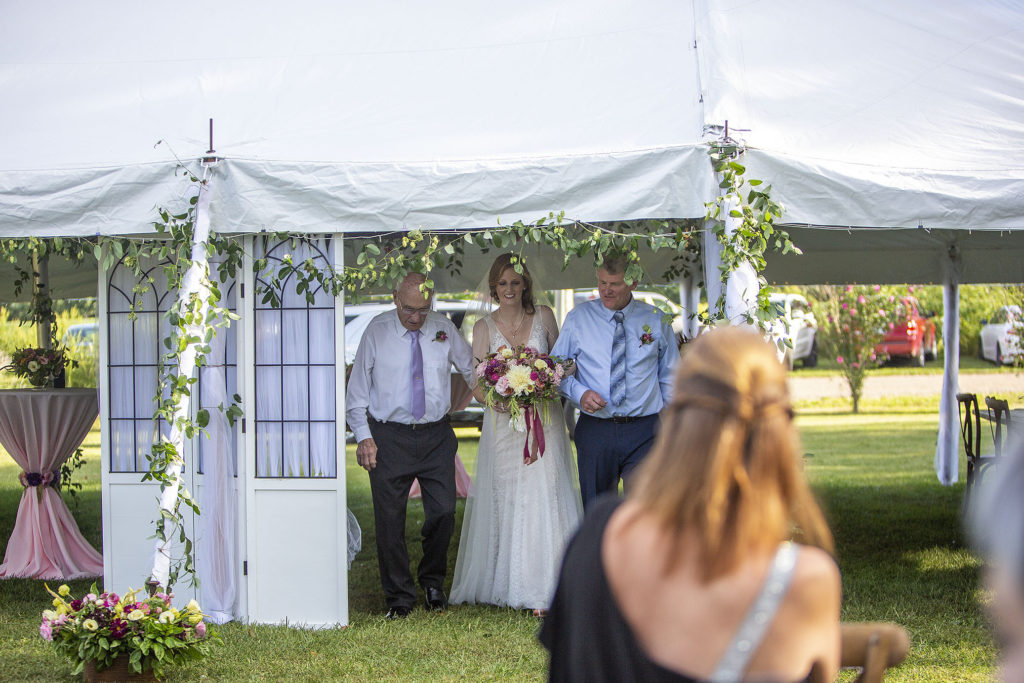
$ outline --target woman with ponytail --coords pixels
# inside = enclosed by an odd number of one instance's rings
[[[551,681],[646,681],[833,680],[838,670],[840,649],[840,577],[832,553],[832,536],[803,476],[799,440],[793,423],[785,372],[771,346],[750,330],[724,327],[701,337],[689,348],[676,372],[673,401],[662,413],[660,431],[651,453],[636,472],[626,500],[607,499],[590,512],[567,552],[554,602],[539,639],[551,652]]]

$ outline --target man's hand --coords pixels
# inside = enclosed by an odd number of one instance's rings
[[[580,401],[580,406],[583,411],[587,413],[593,413],[601,409],[606,406],[607,402],[602,396],[595,391],[587,389],[583,394]]]
[[[369,472],[376,467],[376,463],[377,447],[373,438],[367,438],[358,442],[356,453],[358,464]]]

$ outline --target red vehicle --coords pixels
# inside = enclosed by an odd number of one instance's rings
[[[934,359],[937,354],[937,338],[935,325],[931,318],[934,313],[922,313],[918,301],[912,297],[903,297],[896,305],[895,326],[887,332],[883,340],[876,348],[876,353],[885,353],[891,358],[906,358],[911,360],[918,366],[923,366],[925,361]]]

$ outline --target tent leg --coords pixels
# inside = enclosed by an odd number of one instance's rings
[[[940,483],[946,486],[952,485],[958,481],[959,434],[956,395],[958,390],[959,344],[959,259],[957,250],[951,249],[945,272],[943,286],[943,308],[944,370],[942,390],[940,402],[938,438],[934,465]]]

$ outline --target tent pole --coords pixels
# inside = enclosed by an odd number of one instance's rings
[[[37,249],[32,251],[33,291],[32,297],[34,321],[37,335],[37,347],[47,349],[52,348],[52,330],[54,319],[51,305],[46,305],[44,314],[39,309],[40,302],[49,302],[50,296],[48,268],[48,257],[40,255]]]
[[[177,299],[181,304],[188,301],[196,294],[201,302],[198,320],[205,320],[207,315],[209,290],[204,278],[208,273],[207,243],[210,232],[210,193],[209,188],[204,181],[200,186],[191,256],[192,262],[183,278]],[[162,490],[159,504],[160,510],[171,511],[175,509],[179,495],[184,464],[185,434],[178,426],[180,420],[188,416],[192,408],[190,395],[181,396],[175,407],[173,424],[168,438],[178,453],[178,459],[167,466],[165,472],[173,482]],[[158,538],[154,549],[150,579],[166,587],[169,579],[172,539],[164,540]],[[179,356],[178,374],[190,377],[196,372],[196,360],[199,343],[188,343]],[[198,326],[189,333],[202,339]]]
[[[958,427],[959,419],[956,397],[958,390],[959,344],[959,287],[961,262],[958,244],[949,246],[948,257],[944,262],[943,307],[944,372],[940,404],[938,438],[934,466],[940,483],[946,486],[952,485],[958,481],[959,457]]]

